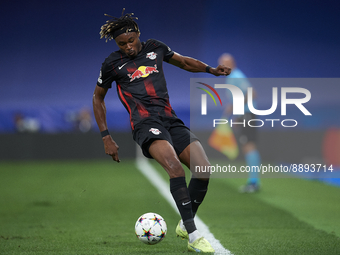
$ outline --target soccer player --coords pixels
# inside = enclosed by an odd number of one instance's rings
[[[241,146],[242,152],[245,158],[247,165],[251,167],[254,166],[260,166],[261,162],[261,158],[258,150],[256,145],[257,133],[257,127],[252,127],[247,126],[243,127],[237,127],[239,130],[239,142]],[[247,100],[247,89],[250,85],[248,80],[242,71],[238,68],[237,68],[235,60],[231,54],[225,53],[220,56],[218,63],[221,65],[225,65],[229,66],[232,70],[226,81],[227,84],[231,84],[236,86],[240,88],[244,94]],[[259,173],[257,172],[249,172],[248,179],[246,184],[240,187],[240,193],[253,193],[259,191],[260,185],[260,181],[258,177]],[[248,107],[247,101],[245,101],[244,109],[245,113],[243,116],[239,117],[239,122],[243,122],[243,118],[247,122],[251,119],[255,119],[255,115],[251,113]],[[232,104],[227,105],[227,111],[232,113]],[[255,104],[255,100],[253,100],[253,104]],[[254,90],[253,88],[253,93],[255,94]]]
[[[140,31],[132,12],[124,15],[124,8],[121,18],[111,17],[100,29],[101,38],[108,40],[114,39],[119,49],[108,56],[103,63],[93,96],[93,110],[104,143],[105,153],[111,156],[114,161],[120,162],[118,151],[119,147],[109,133],[106,118],[106,109],[104,101],[105,96],[113,81],[115,81],[119,98],[129,114],[133,138],[141,147],[144,156],[155,159],[166,171],[170,178],[170,191],[175,201],[181,216],[181,220],[176,229],[177,235],[188,239],[188,250],[199,252],[215,252],[209,242],[200,234],[195,225],[194,217],[206,194],[209,181],[210,173],[193,173],[188,187],[186,183],[185,174],[181,162],[189,168],[196,165],[205,166],[210,166],[207,156],[196,136],[191,132],[177,116],[170,104],[168,92],[163,70],[163,61],[167,62],[190,72],[207,72],[217,76],[230,74],[230,68],[221,65],[215,68],[209,66],[198,60],[181,55],[173,51],[166,45],[158,40],[150,39],[145,42],[140,41]]]

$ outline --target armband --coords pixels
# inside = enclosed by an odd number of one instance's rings
[[[206,67],[206,73],[211,73],[210,70],[212,67],[208,65]]]

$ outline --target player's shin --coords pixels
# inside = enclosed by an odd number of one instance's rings
[[[188,191],[189,189],[189,193],[192,203],[192,207],[193,215],[194,217],[199,207],[203,201],[208,189],[209,179],[208,180],[204,180],[196,178],[192,178],[189,184]]]
[[[176,203],[177,207],[179,211],[184,225],[186,229],[189,234],[195,231],[196,227],[193,219],[192,204],[187,186],[186,184],[185,177],[179,177],[175,178],[171,178],[170,181],[170,190],[173,197]]]

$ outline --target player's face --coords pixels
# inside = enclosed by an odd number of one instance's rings
[[[140,34],[135,32],[128,32],[130,33],[126,33],[122,34],[115,38],[115,40],[118,46],[122,52],[123,52],[131,58],[135,57],[140,51],[142,47],[139,37]]]

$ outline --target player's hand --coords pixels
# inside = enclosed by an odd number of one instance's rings
[[[224,75],[225,76],[230,74],[231,70],[231,68],[223,65],[219,65],[215,68],[211,68],[210,71],[213,75],[218,76]]]
[[[119,147],[116,143],[112,138],[111,135],[108,135],[102,138],[104,143],[105,152],[106,154],[111,156],[113,160],[119,163],[120,161],[118,154]]]

